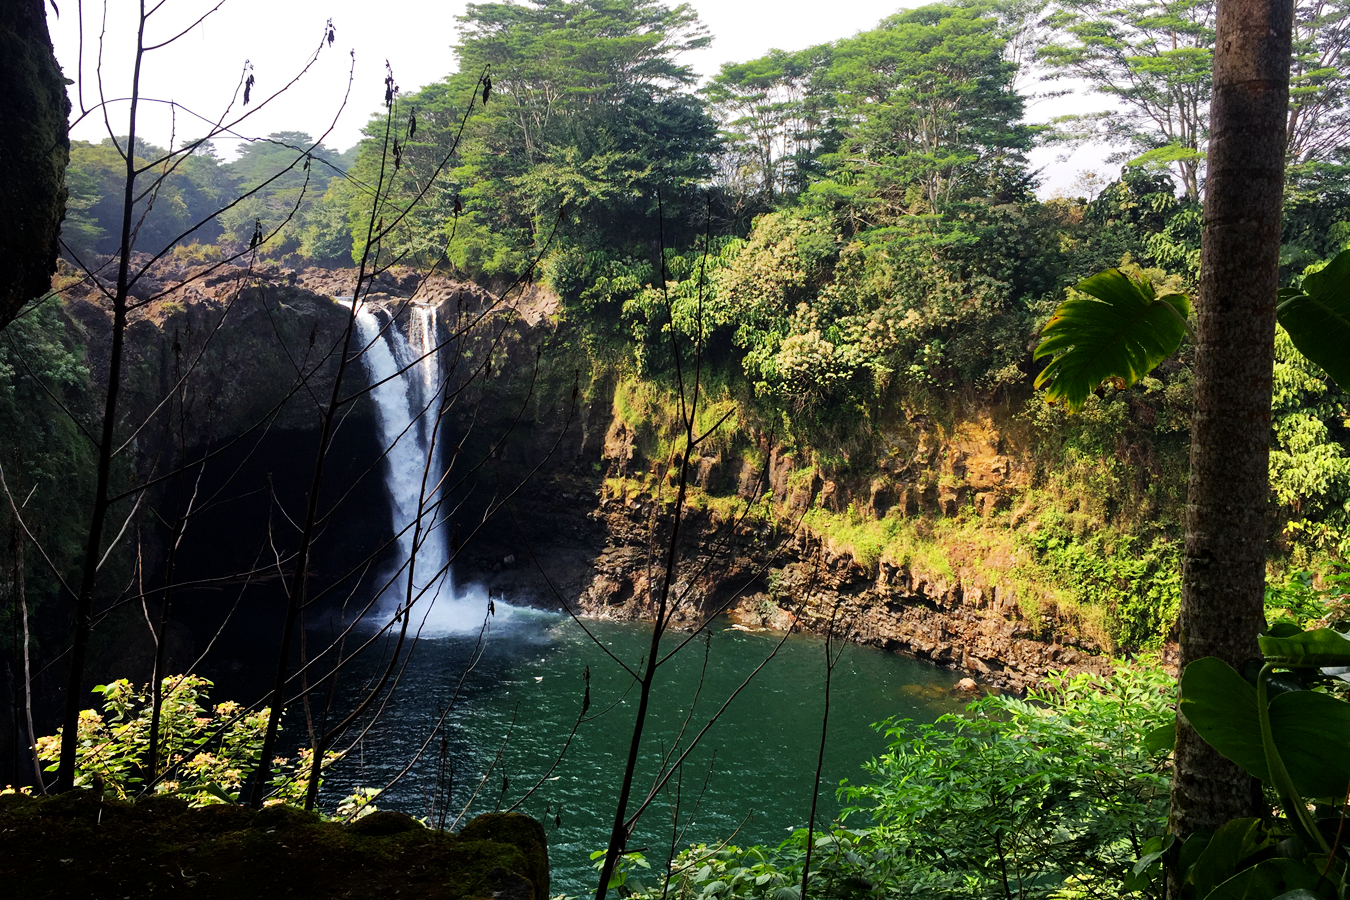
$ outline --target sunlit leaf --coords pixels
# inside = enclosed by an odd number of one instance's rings
[[[1190,313],[1190,300],[1183,294],[1172,292],[1157,294],[1152,283],[1136,280],[1116,269],[1108,269],[1077,284],[1075,292],[1059,306],[1041,333],[1042,339],[1034,353],[1035,359],[1052,358],[1036,379],[1036,387],[1045,387],[1050,399],[1063,401],[1072,411],[1081,408],[1090,393],[1106,379],[1117,378],[1128,388],[1177,350],[1186,331],[1186,320]]]
[[[1228,821],[1217,830],[1201,855],[1187,874],[1187,880],[1194,886],[1196,897],[1207,897],[1215,887],[1227,881],[1242,868],[1241,864],[1252,855],[1268,847],[1272,842],[1265,833],[1258,818],[1241,818]]]
[[[1148,731],[1144,737],[1144,747],[1151,752],[1159,753],[1173,750],[1175,746],[1176,725],[1174,720]]]
[[[1290,634],[1284,629],[1278,634],[1261,635],[1258,639],[1262,655],[1270,662],[1283,665],[1316,667],[1333,666],[1350,666],[1350,639],[1331,629],[1318,629]]]
[[[1285,858],[1274,858],[1265,860],[1236,874],[1203,897],[1207,900],[1256,900],[1260,898],[1276,898],[1291,895],[1295,897],[1320,897],[1311,891],[1324,882],[1317,868],[1304,861]]]

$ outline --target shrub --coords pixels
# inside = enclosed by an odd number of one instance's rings
[[[256,767],[270,710],[248,711],[230,700],[207,707],[211,681],[200,676],[186,675],[163,678],[159,759],[153,793],[177,795],[198,806],[237,800],[246,774]],[[138,792],[148,779],[143,767],[148,753],[153,712],[149,685],[135,687],[125,678],[94,688],[102,697],[103,713],[91,709],[80,712],[75,785],[87,788],[100,781],[103,791],[122,800]],[[308,781],[310,750],[302,750],[295,764],[279,758],[273,770],[272,802],[303,803]],[[60,749],[60,732],[37,740],[40,758],[51,763],[46,771],[55,771]]]
[[[945,716],[932,726],[894,720],[881,724],[892,741],[886,753],[866,767],[874,779],[868,784],[844,787],[844,794],[857,803],[846,815],[870,814],[875,826],[869,839],[908,860],[901,895],[968,897],[1052,897],[1067,889],[1081,897],[1118,897],[1145,842],[1165,828],[1168,790],[1167,751],[1148,736],[1160,737],[1172,720],[1172,681],[1157,669],[1122,665],[1112,677],[1055,675],[1025,700],[990,696],[969,704],[966,716]]]

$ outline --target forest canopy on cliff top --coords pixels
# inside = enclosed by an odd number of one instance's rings
[[[560,296],[565,331],[592,361],[658,386],[670,377],[669,330],[705,340],[707,361],[746,422],[777,432],[824,475],[866,484],[886,452],[880,436],[899,417],[960,418],[972,403],[1003,410],[1003,426],[1035,435],[1037,532],[1024,537],[1041,573],[1108,611],[1105,629],[1118,646],[1154,646],[1167,636],[1175,607],[1189,408],[1189,348],[1127,392],[1107,386],[1074,417],[1032,395],[1034,333],[1081,278],[1115,265],[1192,292],[1197,282],[1214,2],[1116,6],[1085,0],[944,3],[900,11],[854,37],[729,65],[702,84],[681,57],[710,39],[692,9],[648,0],[538,0],[469,5],[456,47],[457,73],[394,101],[388,158],[383,115],[371,119],[364,142],[344,153],[314,145],[303,171],[292,162],[313,139],[287,131],[253,141],[226,163],[206,144],[143,200],[136,249],[156,251],[227,198],[288,170],[173,251],[184,263],[215,259],[286,223],[258,252],[287,265],[348,265],[364,251],[366,216],[394,210],[432,184],[427,197],[376,250],[380,261],[446,269],[489,285],[532,271]],[[1347,151],[1350,2],[1300,3],[1297,11],[1282,276],[1292,285],[1350,241],[1350,161]],[[1350,539],[1350,472],[1344,396],[1281,337],[1277,352],[1272,501],[1279,511],[1281,565],[1319,569],[1338,564]],[[116,148],[76,141],[72,149],[66,253],[89,261],[115,249],[120,209]],[[6,354],[21,352],[49,367],[49,381],[77,394],[88,377],[54,334],[59,319],[47,313],[16,324],[0,350],[0,412],[9,434],[34,434],[32,398]],[[1082,173],[1075,196],[1038,200],[1026,153],[1039,142],[1107,141],[1117,150],[1115,174]],[[886,553],[900,526],[875,529],[852,506],[812,523],[841,537],[865,565]],[[1028,104],[1073,78],[1110,110],[1041,126],[1027,125]],[[25,484],[78,451],[74,436],[39,428],[41,449],[20,463]],[[475,107],[455,145],[468,100],[483,73],[491,73],[491,102]],[[380,166],[393,164],[392,188],[374,197]],[[137,156],[157,159],[160,149],[138,142]]]

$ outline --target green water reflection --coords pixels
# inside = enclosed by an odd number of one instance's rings
[[[589,853],[606,845],[637,703],[634,680],[571,620],[550,614],[522,613],[496,626],[448,718],[446,758],[454,767],[452,808],[459,809],[478,790],[470,814],[511,806],[537,784],[537,790],[517,808],[544,821],[549,831],[554,893],[582,895],[593,889]],[[720,628],[691,642],[663,668],[656,684],[635,798],[645,798],[665,753],[688,745],[756,667],[778,652],[728,706],[645,814],[629,845],[662,860],[669,850],[678,796],[680,844],[723,841],[735,832],[736,843],[777,843],[808,817],[824,699],[824,641],[807,635],[782,636]],[[963,705],[953,687],[960,676],[889,653],[848,646],[836,667],[819,811],[826,820],[839,810],[833,791],[842,779],[858,780],[862,763],[883,749],[884,741],[868,724],[896,714],[928,722]],[[395,699],[359,749],[324,785],[330,800],[359,784],[377,786],[406,764],[453,693],[473,649],[473,638],[450,637],[420,642]],[[438,786],[439,737],[407,775],[378,801],[380,806],[427,816]],[[636,669],[650,644],[648,625],[589,621],[586,625],[613,655]],[[557,762],[561,746],[579,717],[586,668],[591,672],[591,706],[566,754]],[[668,637],[663,654],[688,635]]]

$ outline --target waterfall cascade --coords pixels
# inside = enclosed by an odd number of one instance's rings
[[[371,383],[382,447],[387,448],[383,465],[398,548],[397,569],[378,578],[383,589],[378,613],[386,620],[411,602],[413,631],[420,627],[423,636],[476,631],[483,625],[489,597],[480,586],[458,591],[452,575],[447,544],[447,525],[441,502],[444,472],[437,432],[438,408],[442,398],[435,309],[423,304],[411,305],[407,338],[385,314],[363,303],[357,309],[356,322],[363,350],[361,357]]]

